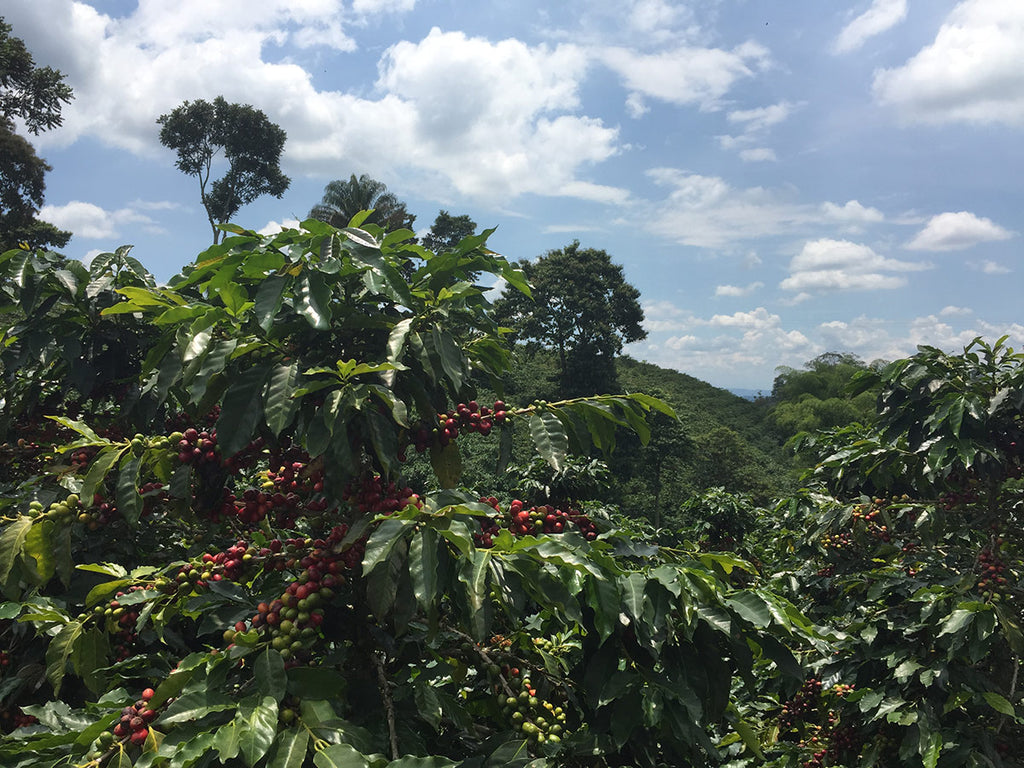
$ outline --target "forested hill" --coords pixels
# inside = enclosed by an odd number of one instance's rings
[[[767,406],[764,402],[752,401],[681,372],[634,359],[628,356],[622,356],[617,359],[617,375],[624,391],[654,394],[671,402],[684,426],[690,434],[706,433],[719,426],[724,426],[737,432],[749,443],[773,455],[778,455],[781,448],[779,440],[765,424]]]
[[[615,360],[617,380],[614,391],[651,394],[668,402],[680,416],[678,424],[658,415],[650,444],[642,447],[634,437],[621,440],[609,462],[617,480],[613,499],[627,514],[649,517],[653,508],[672,509],[686,499],[710,488],[721,487],[730,491],[748,493],[765,502],[792,489],[798,483],[795,469],[782,446],[783,438],[767,424],[767,403],[750,401],[686,374],[620,355]],[[530,353],[520,346],[516,353],[518,360],[506,382],[505,395],[510,402],[527,403],[539,398],[554,402],[560,398],[557,355],[542,349]]]

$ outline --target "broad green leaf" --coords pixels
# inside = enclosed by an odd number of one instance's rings
[[[110,471],[119,460],[128,447],[120,445],[111,445],[102,449],[91,461],[82,488],[81,495],[84,503],[91,503],[92,499],[103,483]]]
[[[314,754],[314,763],[317,768],[368,768],[369,764],[364,756],[348,744],[336,744]]]
[[[330,289],[326,284],[321,274],[305,268],[296,281],[297,301],[297,309],[312,327],[318,330],[326,330],[330,328],[331,319],[330,298]]]
[[[5,527],[0,535],[0,585],[6,584],[8,578],[15,564],[22,555],[26,538],[33,523],[33,518],[26,516],[20,516]]]
[[[949,615],[944,622],[938,636],[949,634],[953,634],[959,632],[969,625],[975,618],[976,611],[966,609],[958,608]]]
[[[309,732],[305,727],[279,731],[268,759],[267,768],[302,768],[308,748]]]
[[[121,463],[117,479],[116,490],[117,509],[131,526],[137,525],[142,512],[143,500],[138,491],[139,474],[142,458],[134,456],[129,453],[125,455]]]
[[[456,441],[452,441],[445,446],[436,443],[431,445],[430,450],[431,464],[441,489],[451,489],[457,487],[462,471],[461,455]]]
[[[264,409],[266,422],[273,435],[277,436],[284,429],[291,424],[300,403],[299,399],[291,397],[295,390],[298,376],[298,363],[294,361],[288,363],[283,363],[272,369],[266,388]]]
[[[1015,716],[1015,710],[1012,704],[1003,696],[994,692],[988,691],[981,694],[990,707],[1003,714],[1013,717]]]
[[[86,684],[89,689],[95,692],[99,692],[103,681],[102,676],[98,674],[98,670],[107,666],[107,657],[109,650],[107,635],[98,627],[94,626],[85,630],[77,642],[73,644],[71,656],[72,666],[75,672]]]
[[[285,696],[288,680],[282,655],[272,648],[267,648],[257,659],[255,665],[255,679],[258,690],[265,695],[273,698],[276,702],[280,702]]]
[[[83,634],[83,624],[79,621],[73,621],[65,625],[56,636],[51,640],[46,652],[46,676],[54,689],[55,695],[59,695],[69,659],[73,653],[75,644]]]
[[[289,276],[271,275],[262,281],[256,295],[254,311],[257,323],[264,332],[269,332],[276,316],[281,307],[284,291],[291,280]]]
[[[771,613],[768,605],[762,597],[750,591],[742,591],[731,596],[725,601],[728,606],[734,609],[736,613],[759,629],[763,629],[769,626],[772,620]]]
[[[424,527],[419,532],[414,534],[410,542],[409,567],[414,593],[418,604],[425,612],[431,606],[436,598],[438,587],[438,537],[436,532],[433,528]]]
[[[439,325],[435,325],[431,332],[431,336],[434,348],[438,355],[443,369],[455,391],[461,389],[464,377],[463,370],[464,361],[462,351],[450,334],[442,329]]]
[[[408,527],[413,524],[412,521],[394,518],[390,518],[380,522],[369,538],[365,546],[364,557],[362,565],[364,573],[370,572],[389,555],[392,549],[401,538]]]
[[[567,457],[569,445],[568,436],[560,419],[551,411],[544,410],[537,413],[531,414],[529,418],[529,426],[534,445],[539,455],[557,471],[561,469]]]
[[[278,703],[272,696],[265,696],[257,703],[243,702],[238,713],[242,726],[240,730],[239,741],[240,750],[248,766],[252,767],[267,753],[277,733]]]
[[[27,563],[29,557],[34,565],[33,580],[40,585],[45,585],[55,574],[56,570],[55,549],[52,537],[55,532],[56,526],[53,520],[42,518],[30,527],[24,540],[23,561]]]
[[[643,609],[644,593],[648,578],[642,573],[634,572],[627,575],[620,580],[623,605],[633,619],[640,620],[643,615]]]
[[[107,443],[108,441],[98,436],[88,425],[81,421],[73,420],[65,417],[55,416],[47,416],[47,418],[56,422],[67,428],[76,432],[88,440],[94,443],[99,444]]]
[[[388,361],[394,363],[400,361],[407,337],[412,326],[413,318],[408,318],[398,322],[392,327],[387,344]]]
[[[472,560],[462,560],[458,579],[465,585],[465,595],[468,609],[471,633],[478,641],[483,640],[487,624],[485,604],[488,594],[486,587],[487,582],[486,578],[489,571],[488,567],[492,554],[491,550],[487,549],[474,550]]]
[[[251,440],[263,414],[262,392],[269,371],[261,365],[256,365],[237,376],[224,395],[220,414],[217,421],[218,444],[223,456],[230,457],[246,447]]]
[[[197,720],[211,713],[235,708],[238,704],[223,692],[210,688],[187,692],[171,703],[160,717],[162,723],[166,725],[185,723],[191,720]]]

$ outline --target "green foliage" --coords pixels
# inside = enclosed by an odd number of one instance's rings
[[[472,236],[440,255],[371,224],[343,230],[314,220],[268,238],[227,224],[229,235],[162,287],[123,248],[84,266],[43,253],[8,252],[1,261],[5,399],[12,413],[3,435],[3,506],[0,533],[0,723],[0,763],[6,766],[274,766],[633,766],[711,765],[723,755],[761,754],[740,706],[759,681],[782,689],[800,684],[792,651],[824,640],[792,604],[767,590],[751,564],[737,557],[659,548],[616,532],[605,519],[570,504],[600,472],[570,456],[611,450],[620,431],[649,442],[651,414],[674,420],[672,408],[640,393],[485,406],[473,399],[480,379],[499,387],[510,361],[485,293],[469,277],[484,272],[528,291],[523,274]],[[469,494],[457,488],[465,438],[485,438],[492,431],[528,435],[547,468],[528,503]],[[422,494],[401,482],[407,451],[428,453],[442,490]],[[117,364],[106,386],[92,386],[76,369]]]
[[[71,88],[65,83],[63,74],[49,67],[38,67],[21,39],[11,36],[12,27],[0,18],[0,253],[24,243],[31,248],[65,245],[72,235],[34,217],[44,202],[45,173],[52,168],[37,155],[33,146],[15,132],[15,120],[21,120],[32,135],[57,127],[62,123],[61,108],[73,98]]]
[[[507,290],[496,304],[495,311],[500,321],[513,327],[518,341],[555,350],[558,355],[560,371],[560,392],[564,395],[588,395],[614,385],[614,359],[624,344],[646,338],[646,333],[642,327],[643,313],[639,303],[639,292],[624,279],[622,266],[611,263],[611,258],[605,251],[590,248],[582,249],[577,240],[562,249],[549,252],[535,262],[521,261],[520,265],[532,287],[532,297],[526,297],[514,290]]]
[[[844,427],[855,422],[870,423],[874,417],[877,386],[852,393],[853,380],[863,372],[878,369],[884,364],[876,361],[870,367],[854,355],[832,352],[821,355],[806,363],[803,370],[782,367],[778,369],[770,400],[769,422],[784,440],[799,434]]]
[[[392,193],[388,192],[385,184],[365,174],[358,177],[353,173],[349,180],[334,180],[326,186],[322,200],[311,209],[309,216],[339,228],[349,226],[355,216],[364,211],[371,212],[352,225],[373,224],[388,232],[412,229],[416,217],[408,212],[405,204]],[[425,243],[431,250],[441,250]],[[452,245],[464,239],[460,237]]]
[[[823,754],[817,765],[1014,766],[1024,744],[1019,671],[1024,642],[1021,627],[1024,541],[1021,536],[1022,457],[1016,446],[1022,414],[1022,356],[998,341],[991,346],[977,339],[958,356],[923,346],[915,356],[862,375],[861,386],[879,388],[877,417],[872,428],[855,425],[807,441],[822,457],[814,472],[837,496],[808,494],[779,503],[774,515],[781,525],[762,556],[776,561],[776,583],[813,619],[839,628],[832,653],[806,658],[823,690],[791,703],[782,734],[794,757]]]
[[[214,245],[218,243],[221,232],[217,225],[230,221],[243,206],[265,194],[280,198],[289,186],[290,180],[280,171],[280,158],[286,139],[285,131],[270,121],[262,111],[246,105],[228,103],[223,97],[217,97],[212,104],[203,100],[187,101],[169,113],[158,117],[161,144],[177,153],[176,166],[186,175],[198,177],[201,200],[211,226]],[[222,178],[211,181],[214,159],[222,153],[229,166]]]
[[[422,239],[422,244],[431,251],[440,252],[452,249],[462,240],[475,234],[477,230],[477,225],[468,215],[452,216],[445,210],[441,210],[437,216],[429,231]]]

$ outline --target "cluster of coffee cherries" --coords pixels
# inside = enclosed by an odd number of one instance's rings
[[[141,612],[138,604],[122,605],[120,599],[131,593],[147,589],[142,585],[133,585],[125,591],[117,591],[113,599],[105,604],[99,604],[93,608],[93,616],[99,621],[105,624],[107,632],[113,635],[113,648],[115,657],[119,662],[129,657],[138,639],[137,625]],[[83,614],[79,618],[84,621],[89,614]]]
[[[244,490],[241,500],[229,491],[225,492],[221,513],[226,517],[234,517],[245,524],[255,524],[265,519],[270,513],[274,513],[277,525],[287,527],[293,524],[303,511],[302,499],[295,493],[266,492],[252,488]]]
[[[977,582],[977,587],[984,599],[993,602],[999,602],[1007,595],[1010,589],[1010,584],[1006,574],[1012,575],[1007,566],[1000,556],[999,552],[1004,542],[1001,537],[997,537],[991,546],[984,549],[978,554],[978,568],[980,572],[980,577]]]
[[[826,550],[841,551],[847,551],[855,549],[855,544],[851,533],[845,531],[832,534],[828,534],[822,537],[821,544]]]
[[[71,466],[76,469],[83,469],[89,464],[96,449],[89,447],[85,447],[73,451],[70,457]]]
[[[319,628],[324,619],[324,607],[333,599],[336,589],[346,582],[345,572],[353,570],[361,562],[364,546],[354,546],[342,552],[335,551],[347,533],[347,525],[335,526],[326,539],[290,539],[282,543],[278,539],[270,543],[271,552],[277,551],[281,569],[299,567],[303,569],[278,598],[258,605],[255,614],[248,623],[240,621],[224,633],[224,641],[233,643],[237,633],[253,629],[262,631],[270,640],[271,647],[279,651],[286,661],[302,657],[314,644],[319,635]]]
[[[782,710],[779,720],[780,732],[784,734],[795,732],[805,723],[812,722],[816,719],[821,700],[822,683],[820,679],[813,677],[806,679],[801,687],[793,697],[782,706]]]
[[[417,494],[409,487],[400,487],[392,481],[385,481],[379,474],[368,473],[353,481],[343,490],[342,499],[361,514],[371,514],[382,513],[386,515],[405,508],[410,505],[422,508],[422,502]]]
[[[528,507],[520,500],[513,500],[509,505],[508,512],[503,514],[499,500],[494,497],[482,497],[479,502],[487,504],[500,514],[498,518],[485,518],[480,521],[481,533],[476,536],[476,545],[486,548],[493,546],[493,537],[497,535],[503,524],[514,536],[562,533],[575,527],[589,541],[595,540],[598,534],[596,524],[580,510],[571,508],[565,511],[550,505],[543,505]]]
[[[102,737],[98,741],[100,754],[113,745],[114,740],[127,741],[132,744],[140,746],[145,743],[150,734],[150,724],[159,716],[159,710],[150,708],[149,703],[155,694],[153,688],[148,688],[141,693],[141,698],[132,705],[128,705],[122,709],[120,718],[114,726],[110,735],[114,738]]]
[[[216,430],[200,431],[192,426],[182,432],[174,432],[169,437],[170,443],[178,449],[178,461],[183,464],[199,465],[204,464],[220,465],[220,458],[217,446]]]
[[[122,518],[114,504],[105,500],[101,494],[94,494],[92,506],[79,513],[77,518],[89,531],[96,531],[113,523]]]
[[[460,433],[478,433],[487,437],[495,426],[500,426],[506,422],[509,417],[504,401],[495,400],[492,406],[480,405],[475,399],[467,403],[460,403],[452,410],[437,414],[435,426],[421,425],[412,432],[411,438],[416,451],[422,453],[436,443],[444,447],[457,438]]]
[[[158,587],[170,592],[175,591],[182,594],[204,590],[210,581],[238,581],[245,575],[250,565],[255,565],[254,560],[262,551],[264,559],[273,554],[270,548],[262,550],[239,539],[236,543],[219,552],[213,553],[207,552],[180,567],[173,581],[165,585],[158,583]]]
[[[839,715],[824,701],[822,683],[820,679],[813,677],[807,679],[794,697],[784,704],[779,719],[780,737],[797,742],[800,748],[808,750],[811,754],[801,764],[802,768],[822,768],[838,763],[840,756],[857,753],[860,745],[855,732],[850,726],[839,723]],[[828,693],[841,699],[854,690],[852,685],[837,684],[828,689]]]
[[[939,506],[945,511],[950,511],[965,506],[969,506],[978,502],[979,496],[975,490],[969,488],[956,491],[949,491],[941,495],[938,501]]]
[[[81,506],[80,497],[76,494],[71,494],[64,499],[52,502],[44,509],[42,502],[34,501],[28,503],[30,514],[47,517],[62,525],[70,524],[76,518],[76,510]]]
[[[566,715],[562,707],[540,697],[530,678],[523,676],[519,668],[505,666],[502,670],[507,686],[502,692],[501,712],[506,721],[523,734],[531,743],[542,744],[546,742],[556,744],[569,733],[566,729]]]

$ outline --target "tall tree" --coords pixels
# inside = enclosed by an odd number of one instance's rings
[[[61,106],[71,101],[72,93],[62,73],[49,67],[37,67],[22,40],[11,36],[12,27],[0,18],[0,253],[23,243],[32,248],[66,245],[72,234],[35,218],[44,201],[45,175],[52,168],[35,151],[32,144],[15,132],[15,120],[20,118],[33,136],[61,125]]]
[[[222,97],[217,97],[212,104],[203,100],[187,101],[168,114],[162,115],[156,122],[161,125],[160,140],[163,145],[177,152],[176,166],[183,172],[199,179],[201,200],[213,232],[214,245],[219,241],[220,231],[217,225],[229,221],[245,205],[267,193],[280,198],[291,182],[280,170],[280,159],[286,139],[285,131],[269,120],[263,112],[251,106],[229,103]],[[210,178],[215,160],[221,154],[229,162],[228,170],[223,177],[211,182]]]
[[[416,216],[407,211],[405,203],[388,191],[385,184],[365,174],[358,177],[353,173],[349,180],[334,180],[326,186],[322,200],[311,209],[309,216],[337,227],[346,227],[354,215],[367,209],[373,213],[363,222],[375,224],[387,231],[412,228]]]
[[[422,244],[427,248],[438,253],[452,249],[463,239],[474,234],[477,229],[477,225],[468,215],[452,216],[445,210],[441,210],[437,216],[429,231],[422,239]]]
[[[625,280],[622,265],[613,264],[607,251],[581,247],[578,240],[562,249],[551,251],[535,262],[523,261],[519,264],[532,286],[533,300],[507,290],[495,305],[497,318],[515,329],[519,341],[552,349],[558,352],[562,394],[591,394],[615,384],[614,359],[625,344],[647,338],[642,323],[644,316],[639,301],[639,291]]]

